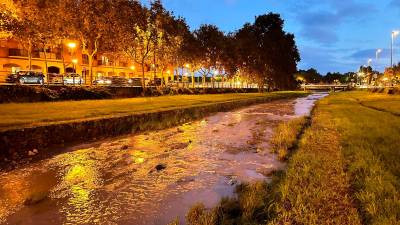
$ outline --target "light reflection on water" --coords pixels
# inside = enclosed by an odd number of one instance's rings
[[[43,161],[0,175],[0,223],[5,221],[10,224],[164,224],[179,216],[182,220],[185,213],[190,206],[199,201],[210,207],[217,203],[222,196],[233,195],[234,183],[265,179],[264,175],[270,171],[284,166],[268,150],[268,141],[275,126],[280,122],[309,112],[315,100],[321,96],[313,96],[296,100],[284,100],[254,106],[230,112],[222,112],[198,121],[169,129],[121,137],[66,149],[64,153]],[[45,193],[42,201],[33,205],[25,206],[23,201],[38,193]]]

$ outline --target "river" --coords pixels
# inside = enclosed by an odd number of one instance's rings
[[[269,172],[285,167],[274,154],[269,153],[269,140],[275,127],[281,122],[309,114],[315,102],[327,94],[316,94],[293,100],[280,100],[226,112],[217,113],[201,120],[188,123],[173,128],[113,138],[66,148],[59,154],[50,158],[33,163],[11,171],[0,173],[0,223],[9,224],[126,224],[138,225],[165,224],[178,217],[183,223],[185,214],[192,204],[203,202],[209,208],[218,203],[221,197],[234,195],[234,188],[237,183],[268,179]]]

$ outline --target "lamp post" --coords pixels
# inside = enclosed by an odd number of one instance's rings
[[[130,68],[133,72],[133,77],[135,77],[135,66],[133,64]]]
[[[73,55],[74,50],[77,46],[78,45],[74,42],[69,42],[68,41],[67,46],[69,50],[70,56],[72,60],[70,61],[73,63],[74,63],[73,60],[75,59],[72,59]],[[74,71],[75,73],[75,70]]]
[[[76,69],[76,65],[78,64],[78,60],[76,59],[72,59],[74,73],[73,78],[73,85],[75,85],[75,81]]]
[[[393,51],[394,53],[393,47],[395,38],[399,35],[400,31],[396,30],[394,31],[392,31],[391,36],[391,62],[390,67],[393,67]]]

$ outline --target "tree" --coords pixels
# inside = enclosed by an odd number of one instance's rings
[[[25,25],[24,29],[31,29],[33,28],[35,29],[31,31],[35,46],[36,47],[42,50],[44,56],[45,66],[45,74],[49,73],[48,72],[48,58],[47,60],[49,50],[58,46],[59,41],[64,37],[62,26],[62,22],[59,17],[54,18],[53,13],[57,14],[58,11],[59,1],[55,0],[43,0],[39,1],[35,0],[20,0],[16,1],[20,12],[21,12],[20,18],[25,21],[21,22],[33,27],[31,28],[27,28]],[[23,39],[23,33],[22,36]]]
[[[70,38],[79,39],[82,46],[82,53],[88,56],[90,83],[91,86],[93,79],[93,62],[96,55],[101,47],[102,43],[107,42],[106,35],[109,31],[110,23],[113,23],[113,18],[111,18],[113,7],[111,0],[87,0],[83,1],[77,0],[65,0],[61,1],[62,15],[64,16],[65,26],[70,33]]]
[[[253,24],[246,23],[235,35],[237,40],[239,59],[241,70],[250,75],[258,84],[260,91],[267,83],[269,88],[273,86],[284,89],[290,88],[294,87],[295,83],[293,76],[296,71],[297,63],[301,60],[294,40],[294,36],[283,31],[283,21],[278,14],[269,13],[269,14],[258,16]]]
[[[15,5],[14,5],[12,0],[5,0],[5,2],[4,3],[0,3],[0,39],[5,39],[10,38],[14,30],[18,28],[14,25],[16,25],[18,21],[17,18]]]
[[[194,88],[194,72],[200,70],[201,66],[201,55],[200,44],[199,42],[194,35],[195,34],[191,32],[187,29],[183,34],[183,40],[175,59],[177,63],[175,64],[182,67],[183,67],[187,64],[189,67],[191,73],[192,79],[192,88]]]
[[[224,33],[219,30],[217,26],[211,25],[201,25],[200,28],[194,31],[194,35],[199,45],[199,58],[201,65],[200,71],[203,76],[204,80],[206,76],[211,75],[212,77],[213,88],[214,86],[214,75],[213,71],[217,71],[220,67],[220,61],[221,63],[223,49]]]
[[[296,79],[297,79],[303,82],[308,83],[318,83],[322,81],[322,76],[316,69],[312,68],[311,68],[307,70],[299,70],[295,75]]]
[[[138,2],[134,1],[126,1],[126,7],[120,10],[124,15],[122,20],[118,26],[121,26],[122,38],[121,40],[123,52],[133,61],[141,65],[142,86],[145,91],[146,86],[145,81],[145,68],[147,63],[150,63],[150,59],[152,48],[152,40],[154,33],[154,26],[151,22],[151,17],[150,19],[151,12],[145,8],[142,8]]]

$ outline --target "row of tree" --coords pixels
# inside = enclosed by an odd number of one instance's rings
[[[336,83],[340,83],[344,84],[346,83],[355,82],[357,78],[357,74],[353,72],[342,73],[336,72],[329,72],[324,75],[320,74],[316,69],[312,68],[311,68],[307,70],[299,70],[296,74],[295,76],[297,81],[301,83],[325,83],[329,84]],[[363,70],[368,71],[372,71],[372,68],[363,68]]]
[[[233,33],[226,34],[213,25],[206,24],[191,32],[184,19],[176,16],[164,8],[159,0],[152,1],[150,5],[146,7],[135,0],[14,0],[11,8],[0,4],[0,31],[19,41],[27,51],[31,60],[33,48],[41,48],[45,56],[50,49],[60,46],[65,39],[80,40],[82,53],[88,56],[90,78],[93,79],[92,74],[93,61],[98,53],[106,54],[115,61],[119,58],[123,57],[141,65],[143,87],[145,68],[149,65],[162,73],[167,67],[182,68],[189,68],[193,77],[195,72],[201,73],[204,78],[218,74],[228,78],[237,77],[250,82],[256,82],[261,87],[265,86],[286,89],[294,88],[296,84],[294,77],[300,57],[295,42],[294,35],[287,33],[283,30],[284,22],[278,14],[270,13],[256,17],[254,23],[247,23],[240,29]]]

